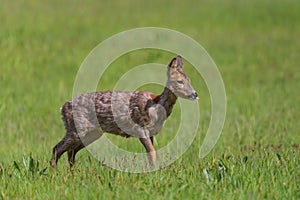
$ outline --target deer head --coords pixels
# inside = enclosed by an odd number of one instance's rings
[[[194,100],[198,99],[198,95],[195,91],[191,84],[191,82],[189,78],[184,74],[182,68],[183,68],[183,64],[181,56],[178,55],[177,57],[173,58],[169,65],[168,64],[167,76],[168,80],[167,81],[167,88],[171,90],[177,97],[179,97],[187,99]]]

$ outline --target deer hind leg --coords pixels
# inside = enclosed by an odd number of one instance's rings
[[[153,144],[153,137],[148,137],[146,138],[140,138],[141,143],[142,143],[145,148],[147,152],[149,161],[151,165],[155,165],[156,161],[156,154]]]
[[[72,168],[75,162],[75,158],[78,151],[79,151],[93,142],[101,137],[103,133],[101,131],[97,130],[92,130],[94,131],[90,131],[83,137],[79,139],[81,139],[80,142],[78,142],[74,148],[70,150],[68,150],[68,161],[70,165],[70,168]]]
[[[58,161],[59,159],[63,154],[65,152],[73,148],[73,146],[75,146],[78,141],[74,138],[73,133],[67,133],[65,137],[56,145],[54,146],[52,155],[51,162],[50,160],[51,167],[55,169]]]
[[[83,143],[81,142],[79,142],[74,149],[70,150],[68,150],[68,163],[69,161],[70,168],[72,168],[75,162],[75,158],[78,151],[85,147]]]

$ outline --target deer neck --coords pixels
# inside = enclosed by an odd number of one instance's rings
[[[165,109],[167,114],[167,117],[171,114],[173,107],[176,102],[177,98],[175,94],[169,89],[166,87],[165,86],[163,93],[158,97],[160,97],[158,103],[158,104],[162,105]]]

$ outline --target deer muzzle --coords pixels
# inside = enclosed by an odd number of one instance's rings
[[[199,98],[197,92],[194,91],[190,96],[191,99],[194,100],[198,100]]]

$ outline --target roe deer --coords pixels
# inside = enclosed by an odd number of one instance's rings
[[[138,138],[145,148],[151,165],[156,163],[156,153],[153,144],[153,136],[157,134],[161,129],[166,118],[170,115],[178,97],[195,100],[199,98],[192,86],[189,78],[182,72],[183,64],[181,56],[173,58],[167,68],[167,82],[163,91],[159,96],[147,91],[116,91],[94,92],[80,95],[65,103],[61,109],[62,118],[64,122],[66,133],[64,137],[53,149],[53,154],[50,163],[53,168],[56,168],[58,160],[64,152],[68,151],[68,161],[71,168],[74,163],[76,153],[83,148],[99,138],[100,138],[103,132],[107,132],[125,137],[133,136]]]

